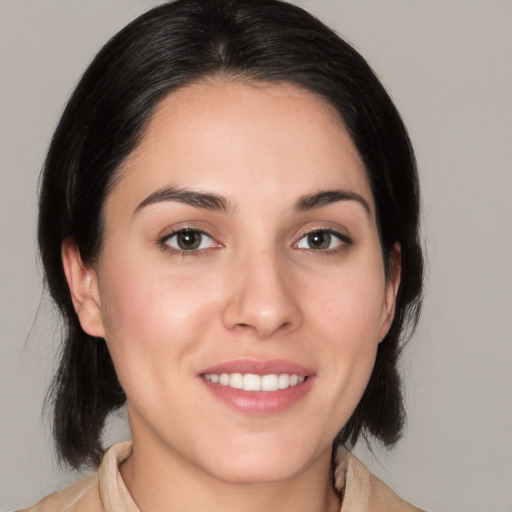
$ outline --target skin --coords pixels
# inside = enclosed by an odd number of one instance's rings
[[[126,393],[134,447],[132,456],[120,467],[123,478],[140,510],[237,510],[322,511],[339,509],[339,500],[330,483],[331,442],[353,412],[371,375],[379,340],[384,337],[392,321],[399,278],[399,246],[394,249],[391,275],[386,277],[375,215],[374,203],[363,164],[342,122],[324,103],[310,93],[291,85],[255,85],[218,81],[189,86],[169,95],[158,107],[139,146],[120,170],[120,179],[106,200],[104,242],[96,265],[84,266],[71,239],[63,244],[63,263],[81,325],[89,333],[106,339],[119,379]],[[282,359],[307,367],[312,379],[307,393],[284,410],[269,414],[253,414],[237,410],[212,395],[198,372],[213,365],[242,358],[259,360]],[[223,196],[225,209],[205,208],[154,194],[169,187]],[[309,208],[296,209],[302,197],[330,190],[343,190],[350,197]],[[202,242],[197,250],[180,251],[175,230],[194,229]],[[310,232],[320,232],[324,242],[332,230],[328,247],[311,244]]]

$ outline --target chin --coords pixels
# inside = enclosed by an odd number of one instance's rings
[[[291,442],[287,442],[267,443],[261,442],[246,443],[243,448],[226,450],[219,454],[207,470],[212,476],[224,482],[239,485],[247,485],[270,484],[286,481],[303,472],[317,460],[323,456],[330,460],[331,450],[330,444],[326,449],[316,452],[304,447],[311,447],[311,443],[307,444],[302,441]]]
[[[260,456],[257,460],[243,460],[239,461],[234,464],[224,463],[221,466],[217,465],[211,475],[218,480],[234,485],[262,485],[282,482],[291,479],[304,469],[302,464],[294,464],[289,460],[278,460],[274,457],[269,457],[262,461]]]

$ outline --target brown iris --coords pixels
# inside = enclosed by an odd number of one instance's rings
[[[323,250],[328,249],[330,246],[332,237],[330,233],[323,231],[317,231],[307,234],[307,240],[308,244],[312,249],[316,249]]]
[[[202,235],[199,231],[187,230],[186,231],[182,231],[176,234],[176,240],[178,247],[182,250],[194,250],[198,249],[201,243]]]

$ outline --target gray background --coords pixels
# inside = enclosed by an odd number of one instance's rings
[[[360,447],[358,453],[368,465],[403,497],[433,512],[512,511],[512,168],[512,2],[503,0],[409,0],[307,0],[297,1],[339,31],[363,53],[388,87],[408,126],[417,152],[424,194],[424,236],[429,265],[423,318],[402,362],[406,377],[409,418],[408,433],[392,453],[377,450],[374,458]],[[42,294],[35,245],[37,177],[53,130],[67,98],[77,80],[100,46],[128,21],[159,2],[152,0],[0,0],[0,249],[0,506],[8,509],[28,504],[80,476],[59,471],[52,454],[48,425],[42,420],[41,402],[50,379],[59,330],[56,316]],[[107,436],[110,443],[129,435],[122,417],[114,419]]]

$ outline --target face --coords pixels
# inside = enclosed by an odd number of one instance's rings
[[[353,412],[371,375],[379,340],[383,338],[391,322],[398,279],[385,277],[374,204],[363,164],[343,124],[329,108],[308,92],[291,85],[254,85],[221,82],[189,86],[170,95],[157,109],[141,142],[120,171],[120,178],[105,202],[104,242],[97,264],[89,269],[73,263],[77,252],[64,248],[64,263],[82,325],[91,334],[105,338],[126,396],[136,453],[147,453],[229,482],[269,482],[293,477],[319,461],[329,461],[332,441]]]

